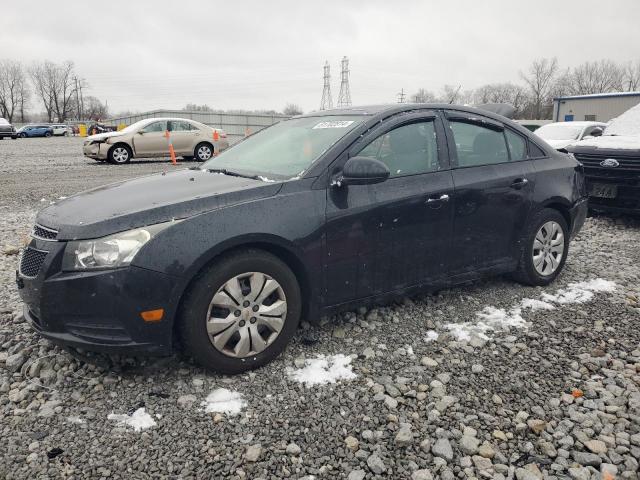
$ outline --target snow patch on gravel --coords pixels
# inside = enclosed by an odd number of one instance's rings
[[[132,415],[122,414],[109,414],[107,418],[110,420],[116,421],[121,424],[131,427],[137,432],[155,426],[156,423],[152,417],[146,411],[144,407],[137,409]]]
[[[566,289],[558,289],[554,295],[543,293],[541,297],[544,301],[553,302],[560,304],[583,303],[591,300],[594,296],[594,292],[611,292],[615,290],[615,282],[598,278],[593,280],[582,282],[570,283]]]
[[[68,422],[74,424],[86,424],[86,420],[76,416],[69,416],[67,419]]]
[[[523,309],[527,309],[532,311],[543,310],[554,310],[556,306],[574,303],[583,303],[591,300],[596,292],[613,292],[617,285],[611,281],[598,278],[587,281],[570,283],[565,289],[558,289],[554,294],[544,293],[537,299],[526,298],[521,300],[518,305],[508,310],[487,305],[482,311],[476,313],[478,320],[474,322],[450,323],[445,325],[451,335],[458,341],[469,341],[474,337],[486,340],[489,339],[488,332],[493,331],[507,330],[512,327],[525,328],[527,323],[522,316]]]
[[[438,339],[439,335],[435,330],[431,330],[427,331],[425,339],[426,342],[436,341]]]
[[[247,404],[247,403],[243,398],[241,393],[228,390],[224,388],[218,388],[210,393],[202,404],[205,408],[205,413],[214,413],[212,412],[223,413],[229,415],[238,415]]]
[[[308,387],[330,383],[335,383],[340,380],[350,380],[356,378],[356,374],[352,370],[351,361],[351,357],[340,354],[326,357],[322,355],[317,358],[305,360],[305,367],[298,369],[288,369],[288,375],[294,380],[304,384]]]

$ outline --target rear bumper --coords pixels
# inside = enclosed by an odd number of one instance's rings
[[[47,277],[45,267],[34,279],[17,274],[16,278],[20,295],[24,303],[24,316],[39,334],[57,344],[82,348],[86,350],[110,353],[141,353],[162,355],[171,353],[173,319],[177,302],[173,297],[177,278],[157,272],[131,266],[122,269],[87,272],[56,273]],[[163,308],[165,313],[161,321],[147,324],[141,317],[140,312]],[[43,267],[58,263],[51,252]]]
[[[571,220],[571,229],[570,238],[572,239],[579,233],[585,222],[587,216],[588,210],[588,198],[583,198],[577,202],[570,210],[569,212]]]

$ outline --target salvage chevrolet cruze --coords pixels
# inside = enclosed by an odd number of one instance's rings
[[[317,112],[283,121],[252,136],[198,167],[148,176],[86,191],[40,211],[29,242],[20,257],[17,279],[26,317],[37,331],[54,342],[90,351],[168,354],[178,340],[199,363],[215,371],[234,373],[264,365],[284,349],[302,318],[313,320],[354,306],[459,283],[490,274],[511,273],[516,280],[531,285],[547,285],[560,273],[567,258],[570,240],[582,226],[588,209],[581,165],[572,156],[557,152],[521,127],[503,117],[477,109],[447,105],[403,105]]]

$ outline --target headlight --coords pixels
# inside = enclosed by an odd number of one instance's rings
[[[68,242],[63,256],[62,269],[66,271],[115,268],[129,265],[140,249],[158,233],[176,222],[172,221],[118,233],[97,239],[74,241]]]

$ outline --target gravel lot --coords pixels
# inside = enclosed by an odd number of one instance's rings
[[[0,140],[0,439],[0,478],[294,478],[346,478],[353,480],[368,478],[515,478],[519,480],[543,478],[639,478],[640,439],[640,221],[624,218],[591,217],[572,248],[565,270],[555,284],[544,289],[526,288],[500,277],[367,311],[351,312],[312,328],[305,324],[284,355],[266,367],[246,375],[225,377],[209,374],[180,356],[163,359],[120,359],[109,367],[83,363],[37,337],[23,319],[14,280],[16,254],[38,208],[77,191],[128,177],[175,168],[161,160],[114,166],[83,159],[80,138]],[[298,381],[321,354],[342,365],[324,373],[341,377],[334,383],[310,385]],[[209,393],[224,388],[216,392],[229,400],[202,406]],[[454,334],[471,333],[467,341]]]

